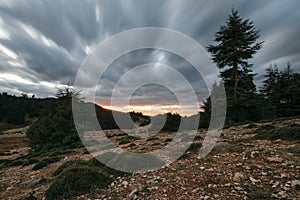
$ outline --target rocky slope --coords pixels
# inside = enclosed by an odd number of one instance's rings
[[[107,190],[96,190],[91,193],[80,196],[74,199],[299,199],[300,193],[300,142],[296,140],[284,140],[280,139],[270,140],[254,139],[253,137],[265,128],[272,126],[281,127],[292,124],[300,124],[300,119],[277,120],[277,121],[236,126],[224,129],[216,147],[205,158],[199,159],[197,148],[190,150],[177,161],[157,171],[145,173],[133,174],[118,178],[111,184]],[[38,170],[31,170],[34,165],[2,167],[0,171],[0,199],[21,199],[29,196],[30,192],[35,192],[34,196],[40,199],[44,198],[45,191],[53,181],[52,173],[64,162],[77,158],[89,160],[92,156],[83,149],[77,149],[60,156],[60,161],[50,164],[45,168]],[[133,151],[151,151],[164,145],[173,137],[175,133],[160,133],[153,139],[139,139],[124,141],[124,135],[117,130],[108,133],[111,140],[125,149]],[[12,132],[0,135],[1,139],[1,159],[14,159],[29,150],[25,134]],[[201,143],[205,135],[205,131],[199,131],[194,143]],[[18,143],[12,149],[11,143],[2,141],[14,141]],[[17,136],[18,140],[11,140]],[[8,157],[10,151],[12,157]]]

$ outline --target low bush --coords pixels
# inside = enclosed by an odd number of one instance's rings
[[[112,182],[112,178],[107,174],[102,171],[101,168],[89,166],[89,165],[71,165],[64,169],[52,184],[46,192],[46,199],[50,200],[55,199],[64,199],[73,197],[84,194],[88,192],[92,191],[96,188],[105,188]]]
[[[10,160],[5,163],[7,166],[19,166],[23,165],[24,161],[25,160],[19,159],[15,159],[17,160],[11,160],[13,161]]]
[[[279,128],[270,128],[259,131],[256,131],[257,135],[253,137],[255,138],[253,139],[261,139],[274,140],[278,139],[295,140],[300,140],[300,125],[298,124],[292,124]]]
[[[39,160],[38,159],[30,158],[32,159],[28,159],[23,162],[22,166],[26,166],[39,162]]]
[[[84,194],[93,190],[97,188],[106,188],[113,180],[113,178],[121,175],[125,175],[124,173],[113,169],[106,166],[100,162],[95,158],[93,158],[87,161],[78,159],[69,161],[63,164],[51,175],[56,177],[56,179],[46,192],[46,199],[62,199],[69,198]]]
[[[33,170],[38,170],[43,168],[47,166],[52,163],[57,162],[62,158],[59,157],[49,157],[51,158],[46,158],[38,162],[32,169]]]
[[[61,174],[65,169],[71,166],[83,166],[88,165],[87,161],[82,160],[78,159],[74,160],[72,160],[64,163],[51,175],[53,176],[57,176]]]

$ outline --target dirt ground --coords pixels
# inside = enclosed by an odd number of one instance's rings
[[[300,119],[291,119],[289,120],[259,123],[252,127],[247,124],[224,129],[214,150],[204,158],[199,159],[197,150],[188,151],[182,158],[163,168],[153,172],[134,174],[116,179],[107,190],[96,190],[91,193],[80,196],[74,199],[200,199],[299,199],[300,193],[300,141],[277,140],[273,141],[267,140],[254,140],[255,130],[262,125],[271,124],[278,127],[293,123],[300,124]],[[51,175],[61,164],[69,160],[80,158],[86,160],[92,158],[92,154],[85,154],[84,149],[75,149],[74,151],[62,156],[61,160],[39,170],[32,170],[33,165],[2,167],[0,171],[0,199],[21,199],[28,196],[30,192],[35,192],[35,196],[39,199],[44,199],[46,189],[50,186],[54,179]],[[13,160],[28,153],[30,149],[24,128],[6,132],[0,135],[0,160]],[[120,145],[124,149],[133,151],[159,148],[164,145],[166,140],[172,138],[175,134],[164,133],[156,136],[154,140],[139,139]],[[123,135],[117,130],[109,131],[110,136],[115,143],[122,140]],[[198,131],[197,142],[202,142],[205,135],[205,131]]]

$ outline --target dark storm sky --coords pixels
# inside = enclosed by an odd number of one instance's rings
[[[21,1],[7,0],[0,0],[0,92],[8,92],[14,94],[26,93],[35,94],[40,97],[51,96],[68,82],[72,83],[83,60],[93,48],[102,41],[117,33],[134,28],[149,27],[162,27],[176,30],[189,36],[205,47],[213,42],[214,34],[225,21],[232,8],[237,8],[243,18],[249,18],[260,31],[259,41],[265,41],[263,48],[249,61],[254,64],[253,71],[258,74],[254,82],[259,86],[265,69],[272,63],[277,63],[280,67],[284,67],[288,61],[292,64],[295,71],[300,71],[300,23],[299,0],[284,1],[280,0],[265,1],[257,0],[206,0],[164,0],[103,0],[99,1],[89,0],[74,0],[70,1],[64,0],[27,0]],[[196,76],[191,66],[183,59],[173,54],[159,50],[149,49],[132,52],[122,56],[112,64],[106,74],[106,78],[98,92],[100,104],[108,104],[109,97],[116,81],[128,70],[140,64],[157,62],[175,67],[180,73],[184,75],[194,88],[200,101],[207,96],[207,90],[201,78]],[[150,85],[138,89],[135,94],[138,99],[144,99],[144,105],[148,105],[156,103],[172,105],[177,103],[173,95],[168,89],[158,85]],[[158,76],[153,72],[145,70],[135,76]],[[180,87],[180,83],[162,72],[157,72],[166,79],[172,81]],[[126,83],[122,89],[126,91]],[[136,105],[142,104],[137,101]],[[183,92],[185,88],[180,88]]]

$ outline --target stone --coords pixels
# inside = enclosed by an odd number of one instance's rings
[[[128,182],[127,181],[123,181],[122,184],[123,185],[125,186],[123,187],[127,187],[128,186]]]
[[[300,187],[300,181],[298,180],[295,180],[291,181],[291,187]]]
[[[138,191],[138,189],[134,189],[129,195],[129,197],[133,197],[133,195],[135,195]]]
[[[272,162],[281,162],[284,160],[282,158],[276,157],[269,157],[268,156],[267,161]]]
[[[263,172],[261,172],[262,176],[267,176],[267,173]]]
[[[259,180],[257,180],[252,177],[249,178],[252,183],[255,184],[261,181]]]
[[[244,179],[244,175],[238,172],[236,173],[235,174],[233,178],[233,180],[239,182],[237,181],[242,181]]]

